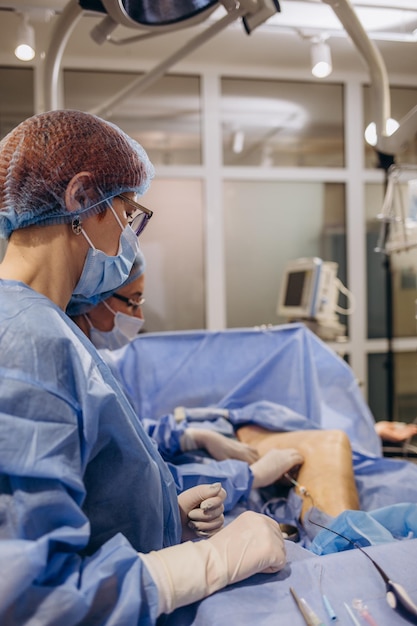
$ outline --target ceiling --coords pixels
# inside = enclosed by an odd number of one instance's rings
[[[319,0],[280,0],[281,10],[247,36],[240,19],[185,57],[181,65],[173,65],[173,71],[185,67],[192,72],[204,66],[223,67],[225,76],[240,75],[236,68],[243,68],[257,78],[264,72],[277,73],[282,78],[311,79],[310,60],[311,37],[326,37],[332,52],[333,69],[327,88],[348,74],[357,74],[369,81],[369,68],[328,4]],[[85,12],[77,23],[65,46],[62,63],[66,68],[141,71],[153,68],[184,45],[185,41],[201,33],[225,13],[221,7],[201,24],[125,45],[96,44],[90,36],[92,28],[103,20],[103,14]],[[371,39],[381,54],[390,80],[394,79],[398,86],[417,86],[417,0],[351,0],[356,12]],[[181,91],[175,107],[173,87],[169,87],[169,106],[173,109],[168,115],[154,86],[146,92],[145,99],[137,93],[123,104],[124,122],[131,117],[130,110],[134,111],[135,123],[141,118],[149,134],[138,138],[149,147],[158,144],[164,122],[171,142],[178,132],[180,121],[187,126],[175,144],[176,151],[186,142],[187,136],[198,137],[199,111],[198,95]],[[0,65],[26,65],[15,59],[13,52],[20,12],[27,12],[35,29],[37,62],[48,49],[51,35],[59,24],[62,12],[68,4],[68,0],[0,0]],[[271,111],[265,110],[270,101],[257,92],[256,97],[239,98],[240,113],[258,121],[252,144],[258,144],[263,125],[277,130],[275,136],[266,135],[267,143],[279,143],[283,136],[278,131],[283,125],[282,119],[277,125],[276,97]],[[85,99],[90,94],[97,96],[99,86],[96,82],[93,87],[76,85],[73,91],[73,100],[66,105],[111,117],[111,109],[95,111]],[[335,104],[333,97],[314,113],[316,135],[321,140],[326,128],[332,127]],[[239,120],[249,139],[251,125],[236,116],[236,106],[230,113],[223,111],[223,122],[232,135]],[[143,30],[119,26],[111,35],[117,41],[143,34]],[[118,90],[116,79],[110,84],[106,83],[106,89]],[[18,85],[9,88],[14,100],[19,89]],[[102,94],[102,101],[107,102],[112,93]],[[304,134],[308,131],[303,127],[293,134]],[[3,91],[1,101],[8,101],[8,94]],[[256,109],[262,99],[262,112]],[[304,95],[298,102],[302,108]],[[313,98],[310,89],[309,102]],[[134,134],[129,127],[125,131]],[[321,148],[315,144],[315,152]]]
[[[318,0],[280,0],[281,11],[247,36],[240,20],[193,52],[186,61],[191,64],[221,64],[225,66],[235,66],[275,68],[308,73],[310,69],[310,38],[319,34],[327,37],[332,53],[334,74],[346,72],[366,72],[367,68],[361,56],[345,32],[330,6]],[[417,78],[416,62],[417,54],[417,0],[353,0],[354,7],[369,35],[381,53],[389,75],[410,76]],[[65,49],[64,59],[87,58],[114,61],[121,59],[151,63],[159,62],[184,43],[184,32],[190,38],[207,27],[215,19],[216,14],[203,24],[128,45],[97,44],[90,38],[90,31],[102,18],[97,14],[85,13],[71,35]],[[38,53],[47,49],[49,37],[68,0],[0,0],[0,58],[3,62],[15,62],[13,54],[15,34],[19,18],[18,11],[27,11],[35,28]],[[138,29],[119,27],[112,33],[116,40],[139,34]]]

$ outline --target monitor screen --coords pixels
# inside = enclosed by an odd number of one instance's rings
[[[321,268],[322,264],[322,260],[316,257],[310,258],[303,258],[292,260],[286,264],[282,278],[280,293],[277,309],[277,314],[288,319],[305,319],[313,317],[315,312],[315,304]]]
[[[301,306],[303,299],[303,295],[304,285],[306,280],[307,272],[305,271],[296,271],[288,274],[287,281],[287,285],[284,302],[284,306],[289,307],[296,307]]]
[[[334,320],[338,297],[337,276],[337,263],[330,261],[324,261],[316,256],[309,258],[301,258],[289,261],[286,265],[283,273],[277,309],[277,314],[289,321],[316,319],[325,321]]]

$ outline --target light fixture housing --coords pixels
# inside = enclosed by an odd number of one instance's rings
[[[367,127],[364,134],[365,139],[368,144],[374,147],[377,143],[377,139],[376,126],[375,122],[371,122]],[[393,118],[389,118],[386,120],[385,131],[385,136],[390,137],[399,127],[399,122]]]
[[[320,38],[321,39],[313,39],[312,41],[310,53],[311,53],[311,71],[313,75],[318,78],[324,78],[330,75],[332,71],[332,62],[330,46],[324,39]]]
[[[245,137],[244,133],[242,129],[236,129],[233,135],[233,143],[232,147],[234,154],[238,154],[242,153],[244,146]]]
[[[35,35],[33,26],[29,22],[28,15],[22,14],[17,33],[17,44],[15,50],[15,55],[19,60],[26,61],[32,60],[35,56]]]

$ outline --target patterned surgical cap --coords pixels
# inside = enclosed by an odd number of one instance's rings
[[[0,143],[0,237],[8,238],[13,231],[33,224],[44,225],[71,222],[75,215],[66,208],[65,193],[69,183],[76,174],[89,173],[83,179],[86,185],[84,203],[77,215],[88,216],[102,211],[107,207],[104,201],[124,192],[135,192],[141,195],[146,191],[154,174],[154,169],[144,149],[117,126],[91,114],[75,110],[54,110],[28,118],[11,131]]]

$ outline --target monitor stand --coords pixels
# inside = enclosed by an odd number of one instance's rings
[[[346,326],[342,324],[336,319],[319,320],[314,318],[310,318],[306,319],[292,319],[291,322],[301,322],[324,341],[336,341],[340,342],[347,341],[346,330]]]

